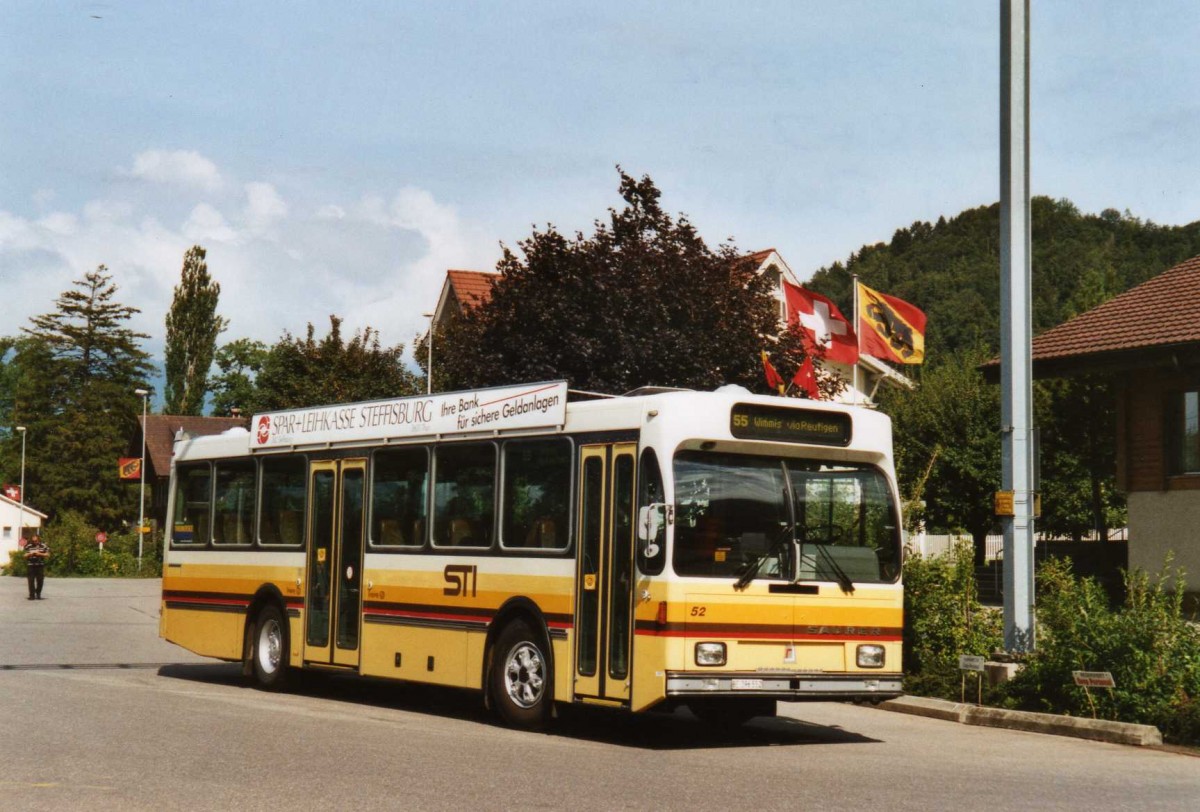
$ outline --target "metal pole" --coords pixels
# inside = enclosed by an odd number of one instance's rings
[[[435,314],[431,312],[423,314],[425,317],[429,318],[430,322],[428,338],[427,381],[427,394],[432,394],[432,388],[433,351],[434,329],[433,319]]]
[[[860,331],[861,321],[859,317],[859,297],[858,274],[852,274],[852,302],[853,316],[852,325],[856,338],[856,349],[861,357],[861,340]],[[853,382],[854,392],[852,401],[854,406],[859,404],[859,378],[861,358],[855,361],[853,372]]]
[[[1031,370],[1031,269],[1029,121],[1029,0],[1001,0],[1001,236],[1000,243],[1001,285],[1001,382],[1002,490],[1013,492],[1014,515],[1002,519],[1004,542],[1004,641],[1008,651],[1026,652],[1034,649],[1034,552],[1033,435]]]
[[[26,439],[26,427],[17,425],[16,430],[21,434],[22,442],[20,476],[20,518],[18,528],[18,541],[22,540],[24,536],[25,479]]]
[[[140,573],[143,555],[145,470],[146,427],[148,394],[148,390],[139,389],[134,392],[142,397],[143,403],[141,454],[139,469],[140,475],[139,510],[138,535],[138,569]]]

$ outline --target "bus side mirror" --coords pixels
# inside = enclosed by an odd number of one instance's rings
[[[639,508],[638,521],[638,539],[644,543],[644,555],[648,558],[653,558],[658,555],[660,549],[657,542],[664,523],[666,505],[662,503],[655,503]]]

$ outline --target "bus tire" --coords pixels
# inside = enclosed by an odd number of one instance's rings
[[[251,671],[256,685],[265,690],[278,691],[285,687],[288,675],[288,628],[284,614],[275,603],[268,603],[261,609],[256,617],[250,649]]]
[[[553,698],[553,688],[550,661],[540,638],[523,620],[515,620],[505,627],[495,642],[489,678],[491,695],[495,709],[503,722],[511,726],[532,730],[542,729],[549,723]]]

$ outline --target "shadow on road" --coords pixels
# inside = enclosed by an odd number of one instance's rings
[[[686,750],[715,748],[879,743],[874,739],[834,726],[816,724],[784,716],[757,719],[739,728],[724,731],[704,724],[686,710],[637,714],[573,705],[559,705],[557,715],[544,735],[576,739],[650,750]],[[306,671],[294,675],[290,690],[294,694],[334,701],[494,725],[497,721],[486,711],[478,692],[352,676]],[[237,664],[171,664],[158,669],[160,677],[214,684],[241,686],[253,691]]]

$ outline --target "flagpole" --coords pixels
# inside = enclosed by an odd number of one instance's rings
[[[858,274],[852,274],[852,308],[854,316],[852,324],[856,339],[856,349],[861,356],[861,346],[858,292]],[[853,371],[853,379],[854,393],[853,404],[858,406],[859,396],[859,372],[860,358],[856,358]]]

